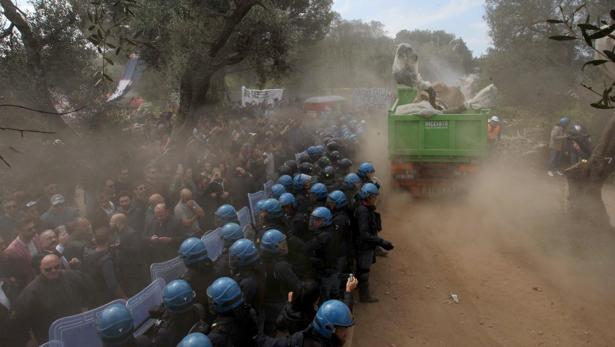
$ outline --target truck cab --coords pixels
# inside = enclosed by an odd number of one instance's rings
[[[397,99],[388,113],[388,147],[392,178],[400,187],[407,190],[415,197],[427,197],[458,193],[467,189],[467,177],[474,175],[478,172],[480,162],[486,157],[488,150],[487,128],[488,110],[475,111],[471,110],[461,114],[445,114],[428,116],[397,114],[398,106],[413,103],[417,93],[416,89],[406,88],[399,88]]]

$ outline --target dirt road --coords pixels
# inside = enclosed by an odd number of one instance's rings
[[[353,347],[424,346],[615,346],[615,260],[615,240],[609,236],[595,236],[584,234],[582,228],[564,232],[560,222],[565,186],[563,181],[523,172],[514,173],[516,168],[502,167],[487,169],[469,198],[456,201],[413,202],[404,194],[387,194],[383,236],[393,241],[397,248],[386,258],[379,258],[372,275],[376,294],[381,300],[376,304],[356,304],[357,327],[353,340]],[[615,204],[615,193],[610,191],[604,195],[612,211]],[[460,301],[457,305],[448,299],[450,293],[458,293]]]

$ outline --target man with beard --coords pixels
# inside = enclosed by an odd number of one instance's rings
[[[136,231],[141,232],[143,231],[145,218],[145,210],[141,208],[134,204],[131,198],[130,194],[124,192],[118,195],[118,207],[116,212],[124,214],[127,218],[127,222],[130,227]]]

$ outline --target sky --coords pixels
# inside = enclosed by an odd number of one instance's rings
[[[485,0],[334,0],[333,10],[341,14],[342,18],[347,20],[358,19],[365,21],[378,21],[384,24],[388,35],[394,37],[396,33],[404,29],[411,30],[417,29],[442,30],[452,33],[463,39],[476,57],[483,55],[491,44],[488,32],[488,26],[483,18]]]

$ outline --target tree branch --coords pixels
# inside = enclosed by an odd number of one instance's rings
[[[246,17],[249,12],[254,6],[258,5],[263,6],[260,2],[256,0],[238,0],[236,3],[236,7],[231,16],[227,17],[223,28],[218,37],[214,42],[210,49],[209,54],[210,57],[215,57],[226,44],[235,30],[237,25]]]
[[[80,111],[86,108],[88,106],[83,106],[77,109],[65,112],[54,112],[39,110],[20,105],[10,104],[0,104],[0,107],[11,107],[23,109],[44,114],[53,115],[57,115],[61,116]]]

